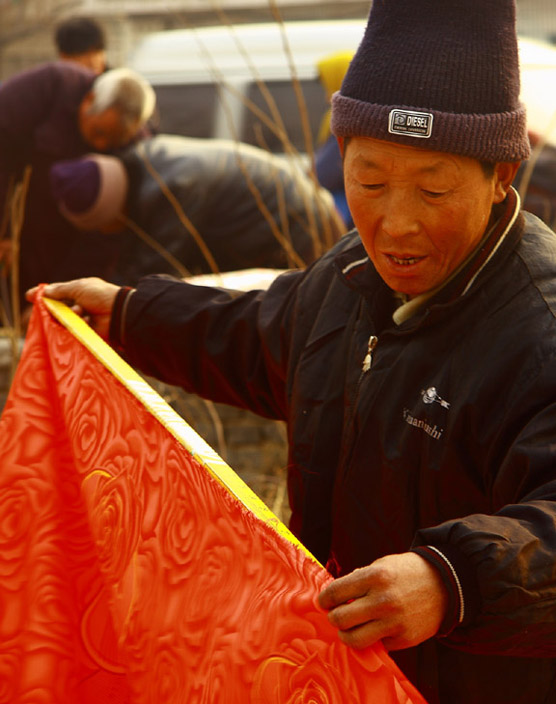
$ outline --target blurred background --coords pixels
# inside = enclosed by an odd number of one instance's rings
[[[58,58],[55,36],[57,26],[66,19],[79,17],[95,19],[105,35],[107,67],[129,66],[141,74],[153,85],[158,99],[153,128],[160,133],[205,139],[220,138],[236,140],[300,160],[305,173],[317,173],[319,182],[336,196],[334,189],[315,165],[315,152],[330,139],[327,120],[329,96],[339,85],[347,64],[362,35],[370,4],[369,0],[0,0],[0,83],[19,72]],[[517,0],[523,82],[521,95],[526,104],[535,147],[533,156],[520,173],[519,189],[523,197],[529,195],[525,205],[554,228],[556,221],[556,0]],[[153,382],[160,392],[193,427],[208,441],[267,503],[284,521],[288,514],[285,486],[286,446],[285,426],[222,406],[209,404]],[[0,317],[0,411],[4,403],[16,366],[25,332],[5,314]],[[8,281],[0,267],[0,303]],[[348,228],[350,215],[340,211]],[[333,57],[333,63],[323,68],[326,57]]]
[[[256,120],[256,107],[266,108],[268,101],[257,84],[255,69],[264,69],[260,79],[270,84],[270,91],[286,124],[288,138],[297,151],[310,152],[307,129],[300,117],[295,89],[291,81],[292,63],[301,82],[312,141],[316,141],[328,100],[318,76],[317,61],[332,52],[356,48],[370,5],[369,0],[0,0],[0,81],[28,68],[57,58],[55,28],[67,18],[86,17],[94,19],[105,33],[107,67],[130,66],[146,77],[155,87],[158,101],[157,128],[162,132],[197,137],[231,137],[276,151],[285,151],[268,129],[261,135],[261,120]],[[517,0],[519,35],[553,46],[553,53],[527,54],[527,64],[533,62],[538,80],[526,87],[535,132],[544,131],[556,106],[556,2],[552,0]],[[258,45],[249,35],[232,36],[229,28],[240,28],[251,23],[265,23],[275,35],[269,38],[259,35]],[[329,29],[311,30],[309,24],[296,37],[290,27],[284,36],[278,28],[280,23],[301,22],[320,24],[330,22]],[[235,89],[227,94],[226,116],[216,107],[219,97],[216,88],[224,81],[233,81]],[[249,100],[254,104],[231,129],[230,116]],[[225,36],[212,36],[209,27],[226,28]],[[267,59],[274,64],[264,71]]]
[[[34,64],[56,58],[52,32],[56,24],[65,17],[83,15],[97,19],[106,32],[109,63],[114,66],[125,64],[128,56],[140,39],[149,33],[162,30],[221,24],[223,11],[231,23],[262,22],[274,21],[273,6],[277,8],[284,20],[347,18],[365,18],[369,7],[368,0],[278,0],[274,2],[261,0],[0,0],[0,80]]]
[[[0,79],[38,63],[53,59],[56,55],[53,40],[53,29],[61,19],[71,16],[87,16],[96,18],[104,28],[107,39],[109,63],[114,66],[125,64],[129,54],[146,34],[163,30],[221,24],[223,11],[231,23],[264,22],[275,21],[274,7],[285,20],[308,20],[365,18],[370,7],[368,0],[224,0],[0,0]],[[518,0],[518,28],[521,34],[556,43],[556,3],[552,0]]]

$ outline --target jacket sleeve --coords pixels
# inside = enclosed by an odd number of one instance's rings
[[[446,575],[445,582],[452,580],[452,599],[454,603],[452,629],[444,628],[444,642],[454,647],[475,653],[512,655],[526,657],[554,657],[556,653],[556,402],[556,392],[552,365],[548,365],[527,391],[517,393],[506,413],[507,423],[499,435],[506,437],[506,447],[498,466],[492,472],[493,514],[473,514],[418,531],[413,548],[432,562]],[[427,556],[422,550],[432,552]]]
[[[291,271],[280,276],[267,291],[239,292],[193,285],[166,276],[149,276],[141,280],[136,290],[128,292],[120,314],[113,314],[110,337],[111,342],[131,364],[146,374],[215,401],[246,408],[261,415],[282,420],[286,418],[286,374],[289,353],[288,332],[295,304],[295,291],[302,272]]]

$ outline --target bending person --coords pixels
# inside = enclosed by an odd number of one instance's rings
[[[330,194],[284,158],[252,146],[227,140],[206,140],[167,135],[157,135],[125,150],[117,157],[91,155],[82,159],[57,163],[51,169],[52,191],[61,211],[72,224],[81,229],[97,229],[120,233],[114,246],[119,248],[118,280],[134,283],[147,273],[176,273],[175,260],[184,266],[189,275],[261,267],[272,268],[303,267],[332,246],[344,232],[345,228],[336,213]]]
[[[94,263],[101,241],[90,247],[86,241],[82,241],[82,251],[69,254],[77,234],[76,229],[60,215],[50,190],[49,171],[52,164],[59,160],[79,157],[91,151],[113,152],[143,136],[143,128],[156,106],[153,88],[136,73],[127,69],[115,69],[98,75],[72,62],[60,61],[41,65],[12,77],[0,84],[0,213],[7,211],[18,222],[22,222],[21,239],[20,279],[22,291],[42,281],[95,273]],[[11,213],[12,195],[15,184],[22,180],[26,167],[30,167],[29,187],[20,213]]]

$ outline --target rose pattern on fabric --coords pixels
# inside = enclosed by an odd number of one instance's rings
[[[76,454],[84,465],[99,464],[99,453],[106,453],[106,445],[115,439],[125,436],[123,432],[125,428],[123,415],[106,413],[106,400],[109,396],[109,392],[104,374],[94,376],[91,369],[87,369],[79,383],[72,394],[60,400],[67,402],[68,414],[67,420],[68,434],[73,440]]]
[[[89,513],[92,533],[96,544],[100,565],[112,582],[118,583],[131,563],[139,542],[142,513],[142,498],[138,491],[139,487],[132,481],[129,473],[124,472],[114,477],[102,470],[95,470],[83,481],[83,492],[86,497]]]
[[[204,506],[198,494],[185,475],[175,448],[169,448],[165,464],[166,476],[163,492],[163,503],[165,510],[161,512],[157,528],[161,549],[161,560],[166,572],[166,577],[172,585],[182,583],[194,576],[198,556],[196,544],[203,518],[200,514]]]
[[[17,689],[17,685],[22,676],[21,667],[23,660],[21,649],[18,644],[2,638],[0,649],[0,704],[10,704],[16,700]]]
[[[252,512],[225,488],[198,456],[191,452],[81,344],[52,318],[40,299],[33,313],[24,350],[0,424],[0,492],[0,704],[124,704],[320,704],[373,701],[383,704],[425,704],[381,646],[356,653],[345,647],[316,604],[317,593],[331,579],[324,569]]]
[[[378,649],[374,652],[361,654],[343,647],[337,642],[327,643],[323,640],[295,639],[284,646],[281,652],[270,657],[261,663],[255,677],[250,701],[254,704],[331,704],[338,702],[345,704],[357,704],[368,700],[369,690],[368,681],[373,682],[372,701],[397,701],[411,704],[411,699],[398,680],[384,676],[388,670],[389,659],[385,652]]]
[[[1,589],[16,592],[24,587],[26,579],[25,566],[28,559],[27,554],[31,547],[26,539],[32,530],[38,506],[33,505],[32,495],[25,479],[33,480],[32,474],[21,467],[18,473],[12,466],[8,481],[4,480],[1,487],[2,497],[0,504],[0,553],[2,557],[0,564]]]

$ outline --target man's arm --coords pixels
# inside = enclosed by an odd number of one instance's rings
[[[529,391],[538,408],[513,438],[508,438],[509,430],[503,435],[509,441],[501,464],[493,474],[493,495],[499,507],[490,514],[471,514],[419,530],[411,547],[416,556],[429,563],[444,586],[447,600],[442,602],[445,616],[441,625],[437,627],[434,591],[430,591],[426,581],[413,580],[416,594],[404,592],[404,572],[397,576],[396,563],[390,560],[404,556],[388,556],[337,581],[355,585],[349,593],[334,597],[335,581],[323,591],[321,605],[330,610],[331,621],[342,630],[347,629],[340,637],[348,643],[357,647],[371,643],[379,631],[384,632],[385,645],[392,649],[417,643],[435,634],[451,647],[478,654],[530,657],[554,657],[556,653],[556,483],[554,468],[554,437],[556,430],[556,407],[551,368],[548,364]],[[385,585],[375,580],[366,593],[368,570],[372,577],[376,567],[382,567],[383,559],[392,571]],[[335,609],[351,599],[358,609],[337,613],[343,620],[336,619]],[[526,417],[527,397],[517,392],[516,403]],[[379,611],[384,603],[396,617],[388,622]],[[393,640],[389,630],[392,625],[400,630]],[[374,620],[373,628],[365,626],[370,618]]]
[[[79,311],[99,334],[110,342],[132,366],[148,375],[215,401],[246,408],[266,417],[285,419],[287,404],[285,390],[288,347],[286,329],[291,310],[289,294],[300,272],[287,272],[271,286],[278,291],[266,305],[264,291],[241,292],[193,285],[171,277],[151,276],[142,279],[135,290],[126,292],[118,286],[93,278],[55,284],[46,287],[44,295],[67,301]],[[36,292],[35,288],[28,293],[28,299],[32,300]]]
[[[146,374],[214,401],[245,408],[265,417],[285,419],[287,414],[286,381],[290,348],[290,327],[296,284],[303,275],[302,271],[291,271],[278,277],[267,291],[253,290],[244,292],[194,285],[171,277],[149,276],[141,280],[136,289],[121,306],[124,320],[112,325],[110,342],[132,366]]]

